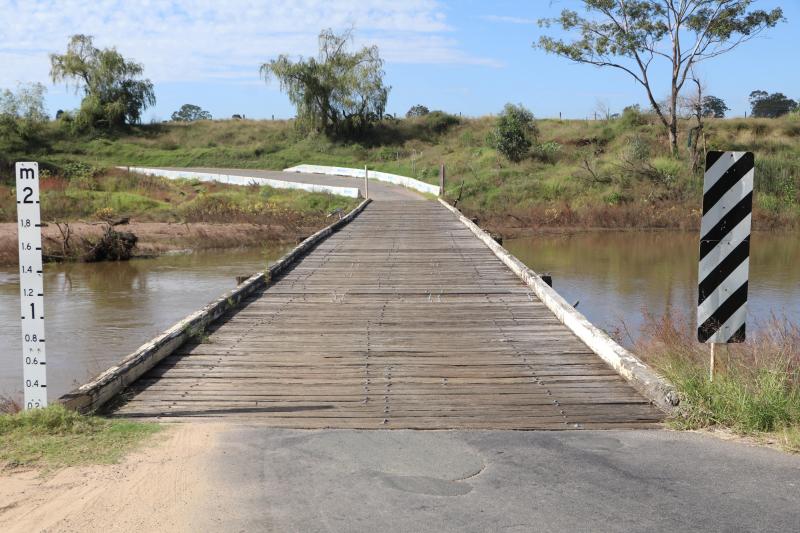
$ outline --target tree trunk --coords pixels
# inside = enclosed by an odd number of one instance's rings
[[[674,157],[677,157],[679,154],[678,144],[677,121],[677,117],[672,117],[669,124],[668,133],[670,145],[671,152]]]

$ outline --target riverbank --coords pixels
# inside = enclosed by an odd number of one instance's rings
[[[87,261],[158,255],[169,251],[262,246],[266,243],[292,243],[331,223],[327,215],[338,209],[349,212],[358,200],[327,194],[275,189],[263,186],[239,186],[185,179],[175,180],[134,174],[118,169],[101,169],[76,162],[56,175],[43,170],[40,184],[43,227],[43,253],[46,260]],[[14,187],[0,184],[0,265],[14,265],[18,261]],[[99,244],[109,229],[122,235],[136,247],[126,246],[122,253],[96,253]]]
[[[268,244],[271,246],[296,243],[325,225],[325,217],[320,216],[317,224],[307,223],[301,226],[287,226],[275,224],[233,223],[209,223],[131,222],[123,226],[116,226],[117,230],[133,233],[138,239],[133,257],[150,257],[184,251],[188,252],[211,249],[249,248],[259,249]],[[102,237],[106,225],[98,222],[61,223],[61,229],[52,223],[42,228],[43,242],[43,253],[47,256],[56,256],[63,252],[64,234],[69,227],[71,245],[77,254]],[[0,223],[0,266],[15,266],[18,261],[16,223]]]

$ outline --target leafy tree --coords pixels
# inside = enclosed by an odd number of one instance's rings
[[[383,116],[390,88],[383,84],[383,61],[376,46],[366,47],[351,53],[347,49],[352,39],[350,30],[338,36],[329,29],[319,33],[319,52],[317,57],[293,61],[286,55],[281,55],[277,58],[261,65],[260,71],[265,80],[275,77],[296,108],[298,121],[318,132],[322,132],[330,136],[346,136],[362,133]]]
[[[750,93],[751,115],[755,117],[776,118],[790,113],[800,108],[800,104],[796,101],[779,92],[770,94],[767,91],[757,90]]]
[[[91,36],[78,34],[71,37],[65,54],[50,54],[51,66],[50,75],[54,83],[58,82],[75,83],[76,91],[82,88],[84,95],[76,120],[79,126],[116,128],[140,122],[142,112],[156,102],[153,86],[149,79],[140,79],[143,73],[143,65],[126,59],[113,48],[99,49],[95,47]]]
[[[42,129],[48,118],[44,103],[45,86],[40,83],[18,84],[16,92],[6,89],[0,92],[0,145],[0,152],[24,150],[39,140]]]
[[[417,117],[426,115],[430,113],[430,110],[426,106],[422,105],[415,105],[410,108],[406,113],[406,117],[409,118]]]
[[[172,113],[171,118],[172,121],[187,122],[202,120],[211,120],[212,116],[208,111],[204,110],[198,106],[191,104],[185,104],[177,111]]]
[[[519,162],[528,156],[531,147],[536,138],[538,131],[534,121],[534,116],[532,112],[521,105],[514,105],[509,103],[505,105],[504,109],[498,117],[496,126],[490,134],[491,144],[510,161]]]
[[[727,111],[730,109],[722,99],[712,95],[707,95],[702,98],[701,109],[701,113],[703,117],[724,118]]]
[[[578,37],[570,42],[557,38],[542,35],[536,46],[544,50],[575,62],[618,69],[628,74],[645,89],[651,105],[667,133],[673,153],[677,153],[678,98],[690,72],[695,65],[725,53],[784,20],[780,7],[769,11],[749,9],[754,0],[582,0],[587,16],[582,16],[572,10],[564,9],[558,19],[543,19],[539,21],[542,26],[558,25],[568,32],[577,31]],[[665,105],[657,101],[651,77],[655,60],[667,62],[665,72],[670,80],[669,97]]]

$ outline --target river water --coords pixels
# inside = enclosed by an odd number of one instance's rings
[[[552,275],[554,288],[570,303],[579,302],[578,308],[592,323],[609,331],[620,331],[623,335],[622,341],[628,344],[639,335],[646,311],[658,317],[668,309],[694,321],[697,298],[697,278],[699,247],[697,234],[689,232],[593,232],[539,236],[505,240],[504,246],[533,270]],[[755,232],[751,240],[750,275],[748,306],[748,331],[752,331],[775,317],[800,322],[800,233],[767,233]]]
[[[48,374],[48,396],[52,400],[116,363],[122,358],[178,321],[236,286],[235,276],[251,274],[265,269],[268,263],[278,258],[287,251],[286,247],[277,246],[263,250],[206,251],[185,255],[166,256],[155,259],[140,259],[127,262],[83,264],[45,264],[45,298]],[[21,393],[22,367],[19,313],[19,277],[14,269],[0,269],[0,393],[17,397]]]
[[[259,251],[211,251],[118,263],[74,264],[45,264],[46,323],[49,391],[51,400],[110,366],[182,318],[234,287],[235,277],[259,271],[287,250],[278,247]],[[505,240],[505,247],[538,273],[552,273],[555,288],[571,303],[579,301],[578,309],[597,325],[611,331],[625,323],[632,336],[636,336],[645,310],[659,315],[669,307],[691,315],[695,307],[698,245],[696,234],[676,232],[588,232]],[[756,233],[752,238],[749,330],[774,314],[800,323],[800,234],[766,234]],[[18,276],[15,268],[0,270],[0,393],[15,395],[21,390],[21,371]]]

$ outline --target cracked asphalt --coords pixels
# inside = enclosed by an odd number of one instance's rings
[[[800,531],[800,457],[699,434],[664,431],[577,431],[573,432],[284,430],[250,425],[234,425],[221,434],[211,472],[226,498],[214,502],[208,512],[217,519],[208,528],[218,531],[342,532],[623,531]]]

